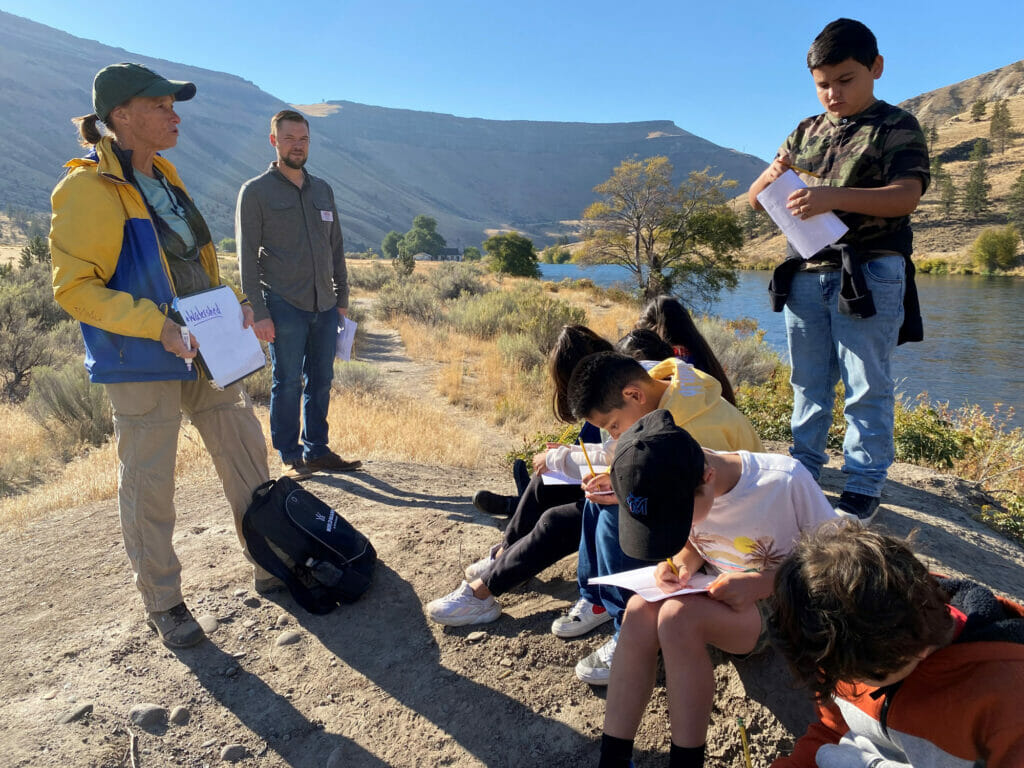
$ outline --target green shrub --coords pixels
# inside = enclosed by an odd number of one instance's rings
[[[379,368],[369,363],[353,361],[350,362],[335,360],[332,386],[334,390],[343,393],[349,392],[378,393],[383,390],[384,376]]]
[[[950,267],[949,263],[946,259],[938,258],[924,259],[915,263],[917,271],[925,274],[942,275],[947,275],[950,271]]]
[[[447,322],[457,331],[484,339],[495,338],[499,333],[514,334],[524,334],[529,337],[540,354],[546,357],[564,324],[582,324],[585,320],[585,310],[570,305],[546,295],[539,287],[520,287],[513,291],[494,291],[476,296],[463,297],[448,304]]]
[[[913,406],[908,406],[901,396],[897,398],[894,429],[895,460],[947,469],[953,468],[955,462],[964,456],[963,437],[952,422],[929,403],[926,395],[921,394]]]
[[[379,291],[389,280],[395,279],[395,270],[378,261],[374,261],[369,266],[348,270],[348,281],[352,287],[373,292]]]
[[[973,262],[979,269],[990,272],[999,269],[1011,269],[1018,264],[1017,250],[1021,239],[1017,230],[1011,224],[1004,227],[993,227],[987,228],[981,232],[970,248],[970,255]]]
[[[532,337],[522,333],[516,334],[501,334],[497,340],[497,346],[499,353],[508,365],[524,370],[528,370],[543,366],[545,362],[545,357],[537,347]]]
[[[73,445],[87,444],[95,446],[103,444],[113,433],[112,413],[109,400],[103,387],[89,382],[88,375],[81,362],[74,361],[65,364],[59,368],[43,367],[36,369],[33,374],[30,394],[27,403],[29,413],[42,424],[60,424]]]
[[[482,294],[488,290],[480,279],[484,272],[483,267],[475,263],[462,263],[446,262],[430,272],[428,282],[434,290],[441,301],[459,298],[462,294],[475,295]]]
[[[695,323],[722,365],[734,387],[744,383],[757,385],[766,382],[772,374],[782,363],[777,353],[764,343],[764,331],[757,328],[756,323],[747,324],[734,322],[726,322],[717,318],[705,316],[697,319]]]
[[[435,323],[440,317],[440,306],[433,290],[423,282],[403,281],[391,281],[383,286],[378,293],[375,305],[376,316],[387,321],[402,317],[425,323]]]

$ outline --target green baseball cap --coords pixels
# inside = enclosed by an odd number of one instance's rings
[[[108,66],[99,71],[93,81],[93,99],[94,111],[101,121],[106,122],[111,111],[116,107],[135,97],[156,97],[173,95],[176,101],[185,101],[191,99],[196,93],[196,86],[191,82],[168,80],[144,66],[134,63],[124,62]]]

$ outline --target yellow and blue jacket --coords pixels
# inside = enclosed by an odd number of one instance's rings
[[[50,239],[55,300],[80,323],[86,349],[85,364],[94,383],[196,379],[196,367],[189,371],[182,360],[162,348],[160,334],[175,294],[169,268],[147,205],[139,189],[135,186],[129,157],[119,155],[109,136],[104,136],[87,157],[69,160],[67,174],[56,186],[51,196],[52,212]],[[200,261],[214,287],[220,284],[215,248],[209,241],[200,248]],[[173,165],[158,155],[153,163],[170,184],[185,189]]]

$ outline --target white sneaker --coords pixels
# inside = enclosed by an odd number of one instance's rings
[[[425,608],[426,615],[436,622],[449,626],[460,626],[493,622],[501,615],[501,608],[492,596],[482,599],[476,598],[467,582],[463,581],[459,587],[448,595],[429,602]]]
[[[551,626],[551,630],[554,635],[563,638],[569,638],[581,636],[612,619],[610,613],[601,605],[592,604],[585,597],[580,597],[566,615],[560,617],[554,620]]]
[[[612,661],[617,643],[617,636],[614,636],[595,651],[577,663],[575,670],[576,676],[582,681],[591,685],[602,686],[608,686]]]
[[[471,582],[483,576],[489,569],[496,559],[496,554],[502,545],[498,544],[491,547],[488,556],[473,563],[466,567],[464,573],[467,582]]]

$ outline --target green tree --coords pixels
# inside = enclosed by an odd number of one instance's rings
[[[767,216],[763,211],[755,209],[747,205],[744,212],[743,225],[744,236],[747,240],[751,240],[760,234],[767,220]]]
[[[30,268],[34,264],[45,263],[50,261],[50,252],[47,238],[40,235],[36,235],[31,238],[28,244],[20,250],[19,268],[24,269]]]
[[[930,152],[934,151],[935,144],[937,143],[939,137],[937,128],[935,124],[931,124],[928,130],[927,139],[928,137],[928,148]]]
[[[217,251],[224,253],[236,253],[236,240],[230,237],[226,237],[221,239],[217,245]]]
[[[480,249],[474,246],[467,246],[463,251],[463,261],[479,261],[481,258],[481,253]]]
[[[541,273],[537,262],[537,258],[532,241],[517,232],[511,232],[488,238],[483,244],[483,249],[487,256],[488,267],[493,272],[512,275],[539,278]]]
[[[977,122],[981,120],[985,117],[987,105],[986,100],[980,99],[973,103],[971,110],[971,119],[973,122]]]
[[[1010,189],[1008,197],[1008,220],[1017,227],[1019,231],[1024,231],[1024,168],[1020,173]]]
[[[399,246],[402,240],[402,234],[394,230],[390,230],[384,237],[381,244],[381,251],[385,257],[393,260],[398,256],[399,250]]]
[[[399,251],[411,256],[421,253],[425,253],[435,258],[446,245],[445,239],[436,232],[437,221],[431,217],[424,215],[419,215],[414,218],[412,227],[405,235],[399,247]]]
[[[567,248],[556,245],[552,245],[542,251],[540,258],[542,262],[550,264],[562,264],[570,262],[572,257],[571,251]]]
[[[1000,153],[1005,152],[1006,147],[1009,142],[1012,135],[1013,126],[1011,117],[1008,106],[1005,100],[1000,100],[994,104],[991,115],[990,128],[989,136],[993,145],[998,144]]]
[[[970,253],[973,263],[984,271],[994,271],[998,269],[1010,269],[1016,266],[1019,261],[1017,251],[1021,238],[1017,230],[1011,224],[1004,227],[993,227],[987,228],[981,232],[970,248]]]
[[[415,268],[415,261],[414,254],[406,252],[400,248],[397,256],[392,259],[392,265],[400,277],[406,277],[412,274]]]
[[[944,173],[939,183],[940,200],[943,210],[944,216],[950,216],[953,212],[957,197],[956,189],[951,177],[948,173]]]
[[[620,265],[633,273],[639,295],[646,300],[679,287],[693,289],[703,297],[713,296],[721,287],[736,282],[734,254],[742,246],[742,230],[736,215],[726,204],[725,190],[735,186],[735,182],[723,181],[722,175],[712,176],[707,170],[690,173],[686,182],[674,189],[672,182],[672,166],[666,157],[626,160],[614,169],[612,177],[593,189],[602,197],[584,211],[584,245],[576,259],[582,263],[607,263]]]
[[[987,164],[984,156],[985,152],[983,143],[979,139],[971,153],[971,159],[973,163],[970,168],[968,179],[963,191],[962,205],[965,214],[973,218],[978,218],[988,211],[990,206],[988,195],[991,186],[987,179]]]

